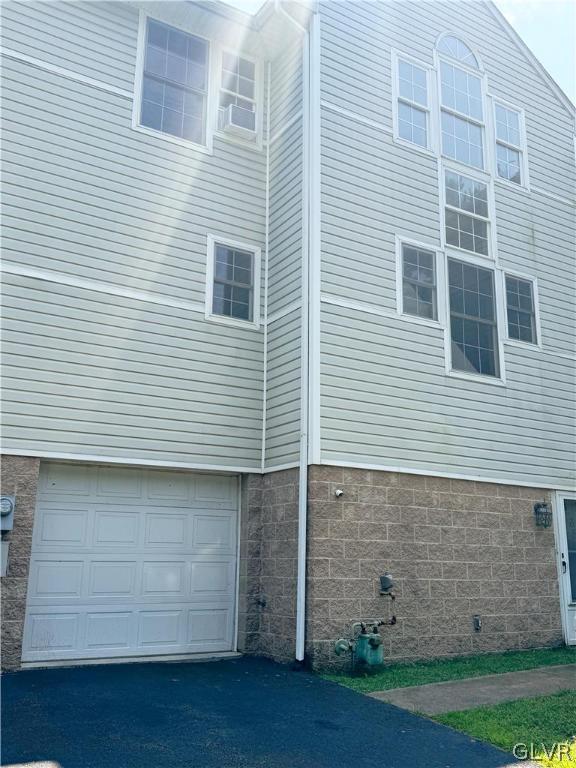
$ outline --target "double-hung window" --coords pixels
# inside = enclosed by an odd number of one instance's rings
[[[494,109],[495,115],[496,153],[496,169],[498,177],[520,185],[524,183],[523,174],[523,143],[521,117],[520,112],[509,108],[495,101]]]
[[[140,113],[139,118],[140,125],[168,135],[202,145],[206,144],[206,127],[209,47],[207,41],[152,19],[147,18]]]
[[[254,62],[231,53],[223,51],[219,103],[219,127],[223,126],[225,119],[225,112],[232,105],[237,109],[236,120],[240,121],[243,126],[254,131],[256,127],[256,66]]]
[[[536,325],[535,296],[532,281],[524,279],[511,275],[505,275],[508,338],[534,344],[538,344]]]
[[[435,253],[412,245],[402,244],[402,313],[437,321],[437,297]]]
[[[429,102],[427,70],[403,58],[397,58],[397,125],[396,130],[398,138],[425,148],[429,148]]]
[[[445,170],[445,228],[446,244],[485,256],[489,256],[489,226],[488,189],[486,184],[477,180],[450,170]]]
[[[481,77],[469,69],[479,69],[476,59],[468,47],[461,41],[450,36],[444,36],[437,47],[443,57],[439,59],[441,110],[441,132],[442,154],[446,157],[476,168],[484,169],[484,109]],[[459,63],[445,60],[446,55]]]
[[[494,377],[499,377],[498,340],[494,277],[494,271],[453,259],[448,259],[448,273],[452,370]]]
[[[259,281],[259,249],[246,247],[229,241],[219,240],[209,236],[208,243],[207,295],[206,310],[207,317],[221,317],[258,324],[257,289]]]

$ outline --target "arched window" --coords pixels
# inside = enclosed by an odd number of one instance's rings
[[[468,45],[458,38],[452,35],[447,34],[440,39],[437,46],[438,51],[472,68],[481,69],[477,59]]]

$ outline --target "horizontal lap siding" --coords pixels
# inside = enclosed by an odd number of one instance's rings
[[[228,327],[204,322],[203,314],[51,284],[49,292],[44,281],[9,275],[4,278],[4,443],[11,448],[194,463],[256,466],[260,459],[262,334],[252,331],[236,331],[233,338]]]
[[[204,301],[207,232],[262,246],[264,227],[264,159],[260,154],[221,142],[217,145],[214,157],[194,154],[182,147],[130,130],[131,105],[128,100],[43,72],[45,94],[39,102],[30,66],[10,61],[4,68],[4,99],[11,102],[4,121],[4,179],[7,192],[4,203],[5,258],[36,268],[51,269],[81,278],[94,279],[192,301]],[[72,98],[77,107],[86,107],[82,119],[74,115],[67,104]],[[83,120],[90,135],[77,134]]]
[[[321,372],[321,436],[323,461],[355,462],[531,482],[569,484],[574,478],[574,362],[565,356],[574,351],[574,206],[543,193],[573,197],[571,118],[545,80],[514,46],[483,3],[466,4],[464,13],[455,14],[453,3],[322,3],[322,291],[334,300],[354,301],[382,309],[382,316],[322,303]],[[440,230],[437,160],[392,142],[390,50],[395,47],[432,65],[435,40],[445,30],[461,35],[477,47],[487,71],[490,91],[526,109],[531,181],[535,189],[530,193],[496,184],[496,223],[500,264],[505,269],[528,273],[538,279],[543,349],[505,345],[506,387],[445,377],[444,331],[394,318],[396,303],[395,234],[438,246]]]
[[[18,2],[11,0],[2,6],[2,40],[5,47],[16,52],[99,81],[116,88],[132,91],[134,83],[135,60],[132,51],[136,45],[138,29],[138,11],[131,4],[116,2],[59,2]],[[36,71],[37,79],[43,77]]]
[[[131,129],[132,99],[6,57],[3,67],[4,125],[4,262],[50,273],[51,281],[12,275],[5,277],[4,320],[5,333],[4,446],[34,452],[85,454],[105,457],[253,468],[261,464],[263,331],[206,321],[203,315],[208,233],[265,248],[265,153],[215,137],[212,156]],[[9,24],[4,23],[5,46],[131,92],[133,84],[138,8],[127,3],[10,3]],[[198,15],[199,33],[212,31],[222,43],[222,19],[188,5],[159,4],[149,6],[169,22],[193,26]],[[102,290],[130,289],[152,295],[156,303],[73,287],[58,280],[93,281]],[[190,302],[189,310],[161,304],[163,299]],[[22,47],[28,38],[35,51]],[[68,54],[59,59],[60,43]],[[60,31],[52,34],[57,19]]]
[[[391,308],[395,307],[395,235],[411,237],[433,245],[439,245],[438,216],[437,165],[434,158],[423,158],[393,143],[391,137],[375,128],[353,122],[348,117],[325,110],[323,114],[322,173],[322,290],[344,299],[366,301]]]
[[[574,364],[567,360],[554,360],[555,388],[550,392],[550,358],[533,351],[527,371],[524,353],[512,347],[506,350],[509,382],[506,388],[446,378],[443,374],[444,354],[442,332],[392,319],[369,316],[362,312],[329,307],[324,310],[325,331],[322,359],[323,438],[325,454],[333,460],[400,466],[424,471],[433,467],[438,471],[548,483],[553,479],[567,484],[573,476],[573,431]]]
[[[302,287],[303,187],[302,60],[302,51],[298,45],[294,50],[287,50],[272,63],[271,72],[270,213],[268,280],[268,315],[271,319],[267,334],[267,378],[265,464],[268,468],[297,462],[299,454],[300,410],[300,355],[302,324],[300,307]],[[274,314],[287,311],[279,318],[274,321]]]
[[[299,309],[268,325],[268,365],[266,417],[267,421],[266,462],[268,468],[298,461],[299,451],[300,409],[300,350],[301,316]]]

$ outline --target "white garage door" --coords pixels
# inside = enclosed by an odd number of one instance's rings
[[[238,493],[237,477],[123,468],[49,463],[42,466],[34,532],[22,661],[60,660],[228,651],[234,650]]]

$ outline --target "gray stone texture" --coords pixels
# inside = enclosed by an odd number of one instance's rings
[[[239,629],[239,650],[272,658],[281,662],[289,662],[294,658],[295,644],[298,501],[298,469],[292,469],[269,473],[263,476],[251,475],[244,480],[241,532]]]
[[[1,665],[3,670],[14,670],[19,668],[21,663],[22,639],[25,614],[27,588],[39,469],[39,458],[4,455],[1,461],[1,477],[0,484],[2,494],[16,495],[16,505],[13,530],[4,534],[3,541],[10,541],[9,560],[7,575],[1,579]]]
[[[309,471],[307,649],[311,664],[317,668],[347,665],[350,659],[335,656],[333,642],[341,636],[349,637],[351,622],[388,616],[390,600],[379,595],[379,576],[389,570],[395,578],[397,599],[393,608],[399,620],[396,626],[382,628],[386,660],[414,659],[558,645],[563,642],[552,530],[535,528],[533,504],[550,498],[548,490],[395,473],[314,465]],[[482,631],[475,632],[472,617],[477,614],[482,618]],[[341,499],[334,495],[337,488],[345,490]]]

